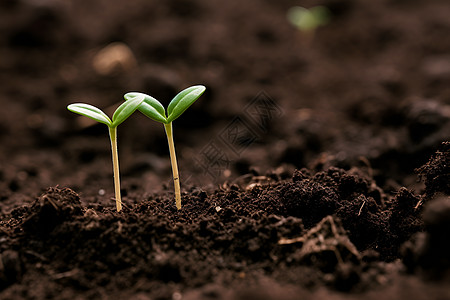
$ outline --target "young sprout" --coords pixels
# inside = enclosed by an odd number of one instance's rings
[[[159,101],[152,97],[143,93],[133,92],[125,94],[124,99],[129,100],[134,99],[136,96],[141,95],[145,97],[144,102],[139,106],[138,110],[148,117],[156,121],[164,124],[164,126],[168,142],[171,162],[173,175],[175,194],[176,206],[178,210],[181,209],[181,201],[180,182],[173,138],[172,123],[178,117],[202,95],[206,88],[202,85],[198,85],[187,88],[180,92],[172,99],[167,108],[167,114],[164,107]]]
[[[289,9],[287,16],[288,20],[295,26],[300,30],[304,32],[308,32],[312,33],[320,26],[326,25],[329,21],[330,17],[330,11],[326,7],[322,6],[316,6],[309,9],[300,6],[296,6]]]
[[[68,105],[67,109],[73,112],[90,118],[96,121],[104,124],[108,126],[111,144],[114,179],[115,193],[116,207],[119,212],[122,208],[120,188],[119,166],[117,144],[117,127],[123,122],[132,114],[134,113],[144,100],[144,95],[136,95],[131,97],[117,108],[113,115],[112,120],[101,110],[91,105],[82,103],[76,103]]]

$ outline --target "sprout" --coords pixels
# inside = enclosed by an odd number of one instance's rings
[[[132,97],[117,108],[113,115],[112,120],[101,110],[91,105],[82,103],[77,103],[68,105],[67,109],[73,112],[90,118],[100,123],[107,125],[109,129],[109,134],[111,143],[114,178],[115,194],[117,212],[122,209],[122,205],[120,189],[119,164],[118,158],[117,141],[117,127],[123,122],[132,114],[135,112],[138,107],[144,100],[144,95],[137,95]]]
[[[287,16],[288,20],[295,26],[302,31],[307,32],[314,32],[317,27],[325,25],[329,22],[330,16],[330,11],[326,7],[322,6],[316,6],[309,9],[302,7],[296,6],[289,9]]]
[[[173,175],[175,194],[176,205],[177,209],[181,209],[181,203],[180,182],[173,138],[172,123],[178,117],[202,95],[206,88],[201,85],[197,85],[185,89],[179,93],[172,99],[167,108],[167,115],[165,109],[159,101],[152,97],[143,93],[133,92],[125,94],[124,99],[129,100],[134,99],[136,96],[141,95],[145,97],[144,102],[139,106],[138,110],[148,117],[158,122],[163,123],[168,141]]]

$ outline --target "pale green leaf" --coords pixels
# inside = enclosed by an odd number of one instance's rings
[[[138,110],[148,117],[154,120],[162,123],[166,123],[167,121],[166,117],[165,116],[165,110],[163,106],[159,101],[152,97],[146,94],[135,92],[132,92],[125,94],[124,99],[128,100],[137,95],[144,95],[144,102],[139,106]]]
[[[169,104],[167,110],[168,115],[167,119],[167,123],[169,123],[176,119],[203,94],[206,88],[202,85],[198,85],[187,88],[176,95]]]
[[[330,12],[326,7],[322,6],[317,6],[307,9],[303,7],[296,6],[291,8],[290,8],[287,14],[287,17],[290,22],[301,30],[307,31],[311,30],[315,30],[319,26],[325,25],[329,22],[330,16]]]
[[[135,112],[144,100],[144,95],[136,95],[136,96],[120,105],[116,110],[113,115],[113,119],[112,117],[113,122],[112,127],[116,127],[126,120],[129,116]]]
[[[108,126],[112,126],[112,122],[108,116],[102,111],[96,107],[88,104],[80,103],[76,103],[68,105],[67,109],[72,112],[88,117],[96,121],[104,124]]]

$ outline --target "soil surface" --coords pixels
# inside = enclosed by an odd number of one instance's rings
[[[120,1],[4,0],[0,3],[0,242],[0,299],[450,299],[450,72],[450,3],[446,0],[384,0],[380,1],[334,0],[313,1],[217,0]],[[111,115],[127,91],[138,91],[150,94],[166,105],[181,89],[200,83],[207,87],[206,93],[173,124],[182,189],[182,210],[175,207],[168,148],[163,126],[137,113],[118,127],[120,164],[124,210],[115,211],[110,147],[106,125],[93,123],[66,110],[67,105],[78,101],[93,104]],[[288,8],[299,5],[309,8],[319,4],[327,7],[331,16],[329,23],[311,32],[301,32],[286,20]]]

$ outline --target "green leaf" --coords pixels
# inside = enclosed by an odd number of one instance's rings
[[[330,16],[330,12],[326,7],[322,6],[316,6],[309,9],[302,7],[296,6],[289,9],[287,16],[288,20],[294,25],[300,29],[306,31],[313,30],[320,26],[325,25],[329,22]]]
[[[125,93],[124,99],[128,100],[137,95],[144,95],[144,102],[139,106],[138,110],[148,117],[158,122],[165,123],[167,123],[167,120],[165,116],[165,110],[163,106],[159,101],[152,97],[146,94],[135,92],[131,92],[126,94]]]
[[[104,124],[108,126],[112,126],[112,122],[108,116],[102,111],[94,106],[88,104],[80,103],[76,103],[68,105],[67,109],[72,112],[88,117],[96,121]]]
[[[137,96],[138,95],[143,95],[144,97],[144,102],[149,105],[153,107],[157,112],[163,116],[165,116],[165,109],[161,103],[159,101],[152,97],[146,94],[137,92],[130,92],[126,94],[125,93],[124,97],[126,100],[130,100],[132,98]]]
[[[187,88],[176,95],[169,104],[167,110],[168,115],[167,119],[167,123],[171,122],[177,118],[190,106],[202,95],[206,88],[202,85],[198,85]]]
[[[130,115],[134,113],[141,103],[143,103],[144,99],[144,95],[136,95],[136,96],[120,105],[116,110],[114,113],[112,118],[113,122],[112,127],[116,127],[126,120]]]

